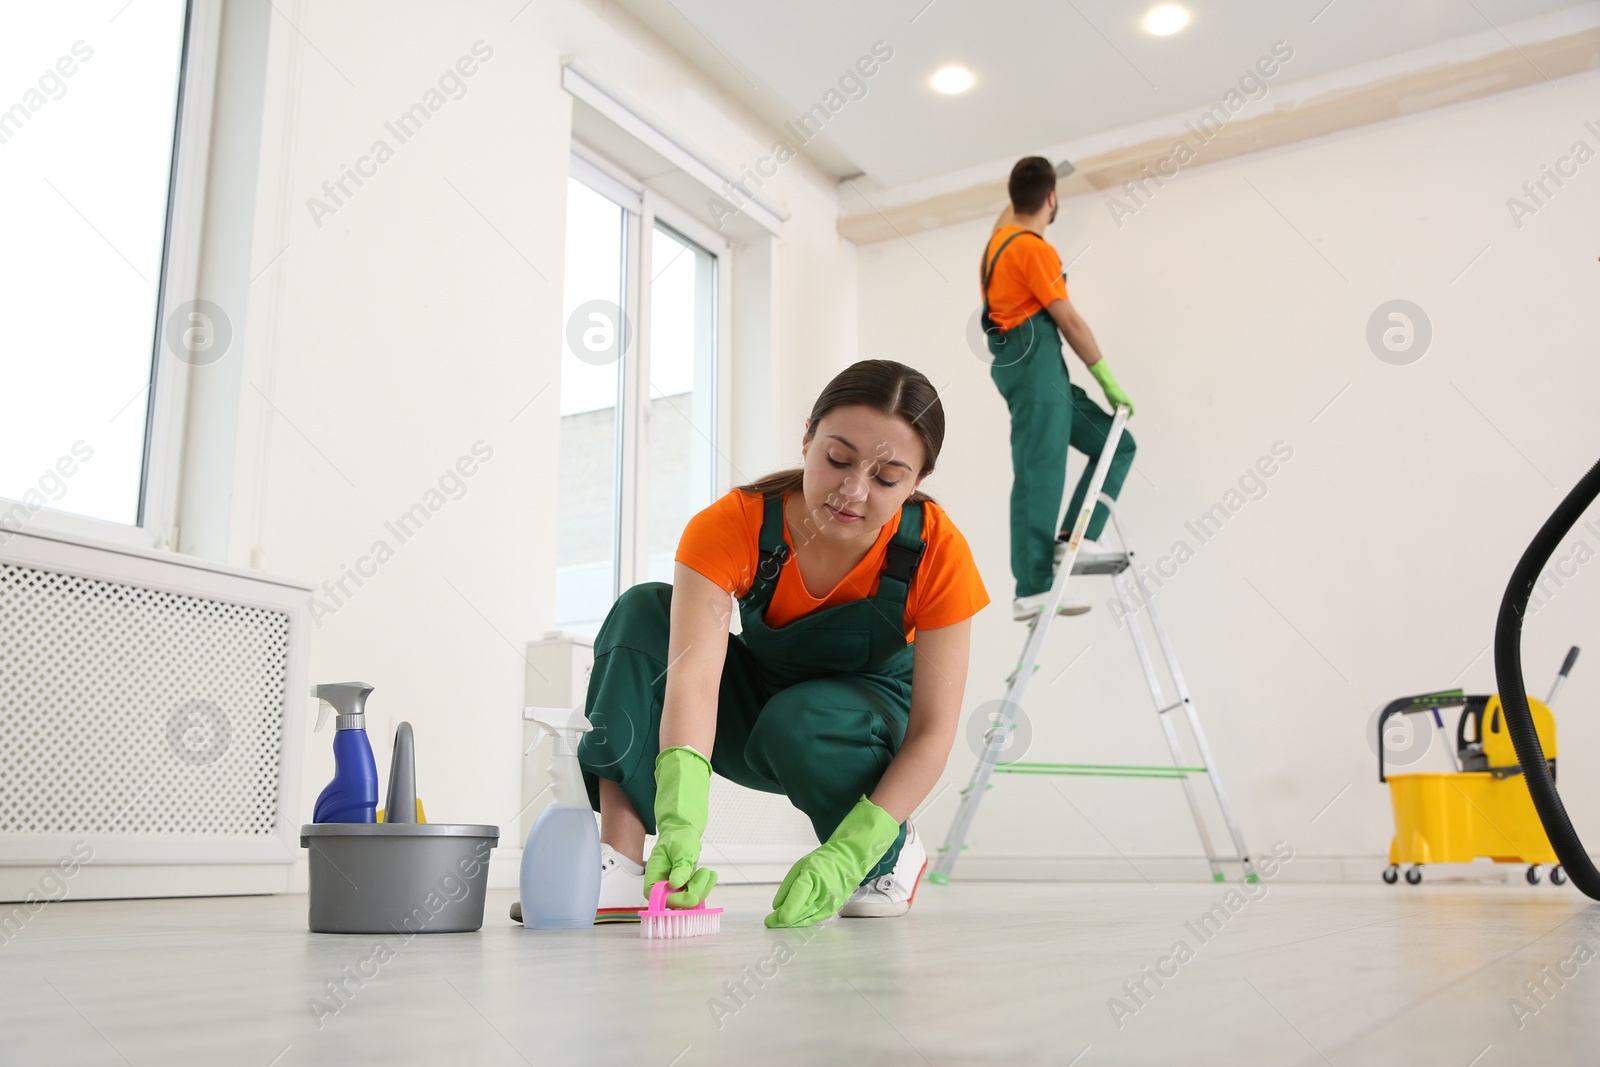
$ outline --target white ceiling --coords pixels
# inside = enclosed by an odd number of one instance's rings
[[[817,104],[847,70],[880,39],[893,48],[894,55],[869,82],[866,97],[848,102],[825,126],[826,146],[814,142],[809,154],[838,178],[859,170],[884,187],[929,178],[992,160],[1008,158],[1215,102],[1279,39],[1295,49],[1277,82],[1295,81],[1461,37],[1488,32],[1572,5],[1570,0],[1332,0],[1184,0],[1193,21],[1177,35],[1157,39],[1138,25],[1155,0],[1060,0],[1056,2],[929,0],[620,0],[621,4],[684,52],[724,87],[775,125]],[[962,96],[942,96],[927,86],[932,72],[947,64],[961,64],[976,74],[977,84]]]

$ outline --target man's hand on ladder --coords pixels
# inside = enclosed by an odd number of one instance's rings
[[[1090,372],[1100,384],[1108,401],[1114,409],[1120,406],[1128,408],[1128,419],[1134,415],[1134,406],[1127,394],[1117,382],[1109,368],[1107,360],[1103,356],[1088,368]]]

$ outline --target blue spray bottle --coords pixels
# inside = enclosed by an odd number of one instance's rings
[[[555,798],[539,815],[527,838],[520,871],[520,897],[524,927],[532,929],[586,929],[594,924],[600,889],[600,844],[597,824],[582,779],[576,751],[582,734],[593,729],[582,709],[524,708],[524,718],[538,727],[534,745],[547,734],[555,738],[549,767]]]
[[[313,814],[313,823],[375,823],[378,800],[378,782],[375,761],[365,727],[365,700],[374,687],[362,682],[320,684],[312,689],[312,696],[321,701],[316,731],[325,727],[330,705],[337,712],[334,754],[336,769],[334,778],[317,798]]]

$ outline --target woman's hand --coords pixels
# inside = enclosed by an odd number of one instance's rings
[[[702,902],[717,880],[716,872],[698,866],[708,813],[711,767],[707,754],[713,752],[720,683],[729,639],[730,593],[681,562],[676,564],[670,615],[667,673],[659,735],[660,752],[655,763],[657,841],[647,861],[643,888],[646,898],[655,882],[665,880],[674,891],[666,897],[669,907],[689,908]]]
[[[764,925],[769,928],[809,926],[827,919],[838,911],[899,836],[899,823],[886,811],[863,795],[825,843],[800,859],[788,873],[773,900],[774,911],[765,918]]]
[[[668,894],[667,903],[670,907],[691,908],[702,902],[716,883],[716,872],[698,866],[704,833],[708,819],[710,762],[691,747],[673,747],[660,752],[655,763],[657,790],[655,809],[658,838],[645,866],[644,894],[647,899],[655,883],[663,880],[679,891]]]
[[[787,875],[774,898],[774,911],[765,918],[766,927],[806,926],[825,920],[837,912],[898,837],[899,826],[936,783],[946,765],[959,722],[969,660],[971,620],[916,632],[911,706],[905,739],[869,798],[864,795],[825,844],[800,859]]]

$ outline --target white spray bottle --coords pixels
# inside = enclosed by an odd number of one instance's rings
[[[524,927],[532,929],[588,929],[594,922],[600,891],[600,843],[595,817],[584,786],[576,751],[582,734],[593,729],[581,709],[525,707],[523,717],[538,727],[534,745],[546,735],[555,737],[549,770],[555,798],[540,814],[529,833],[522,858],[520,878],[520,896]]]

